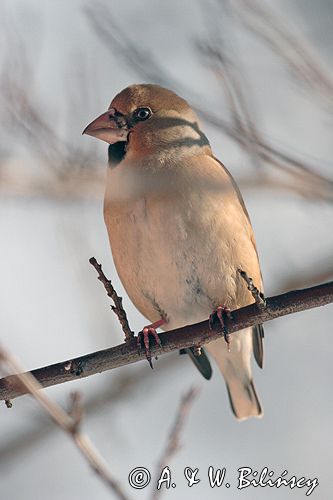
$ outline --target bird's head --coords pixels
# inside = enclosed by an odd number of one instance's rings
[[[205,135],[201,132],[196,115],[186,101],[171,91],[157,85],[147,84],[139,84],[127,87],[112,100],[109,109],[89,124],[82,133],[96,137],[110,144],[109,149],[109,158],[111,165],[116,165],[126,157],[130,156],[134,159],[146,156],[159,154],[165,158],[169,156],[178,156],[177,152],[183,154],[188,151],[192,154],[200,148],[209,148],[209,143]]]

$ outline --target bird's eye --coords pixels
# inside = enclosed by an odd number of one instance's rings
[[[135,110],[134,115],[135,118],[140,121],[143,121],[147,119],[151,116],[152,113],[150,109],[151,108],[143,107]]]

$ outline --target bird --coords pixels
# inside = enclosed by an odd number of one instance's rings
[[[230,311],[253,303],[253,298],[238,270],[247,273],[262,293],[262,278],[254,235],[249,216],[237,184],[227,169],[214,155],[196,113],[186,100],[170,90],[155,84],[135,84],[129,86],[116,95],[107,110],[95,119],[82,132],[108,143],[108,164],[104,203],[104,217],[116,270],[127,293],[134,305],[151,322],[142,331],[149,362],[149,337],[159,340],[156,329],[170,330],[207,319],[212,323],[217,316],[225,332],[225,317]],[[263,326],[258,325],[238,332],[229,345],[229,335],[211,341],[205,347],[218,366],[224,378],[232,412],[238,420],[262,416],[263,411],[253,383],[251,361],[252,353],[259,367],[263,366]],[[212,373],[210,361],[203,349],[186,349],[205,378],[209,379]]]

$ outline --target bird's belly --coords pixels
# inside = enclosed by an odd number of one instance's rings
[[[160,200],[156,203],[142,198],[126,206],[125,210],[113,212],[111,205],[105,212],[105,219],[108,230],[113,255],[118,274],[129,296],[137,308],[152,322],[164,316],[168,319],[167,330],[205,319],[217,305],[222,304],[232,307],[236,305],[236,271],[232,259],[232,250],[228,238],[223,238],[220,230],[215,231],[214,221],[203,221],[201,217],[191,213],[191,209],[174,200]]]

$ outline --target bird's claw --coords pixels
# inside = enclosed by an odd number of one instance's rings
[[[138,333],[137,339],[137,343],[138,351],[140,352],[142,341],[143,340],[145,350],[146,358],[151,368],[153,369],[152,359],[152,355],[150,350],[149,341],[149,336],[151,335],[154,339],[157,345],[160,346],[162,345],[159,337],[154,326],[149,325],[149,326],[144,327],[142,331]]]
[[[217,309],[212,312],[209,318],[209,327],[212,331],[216,317],[218,319],[221,326],[225,341],[227,344],[228,350],[230,353],[230,346],[231,336],[229,332],[225,323],[225,318],[231,319],[232,317],[230,308],[223,306],[218,306]]]

